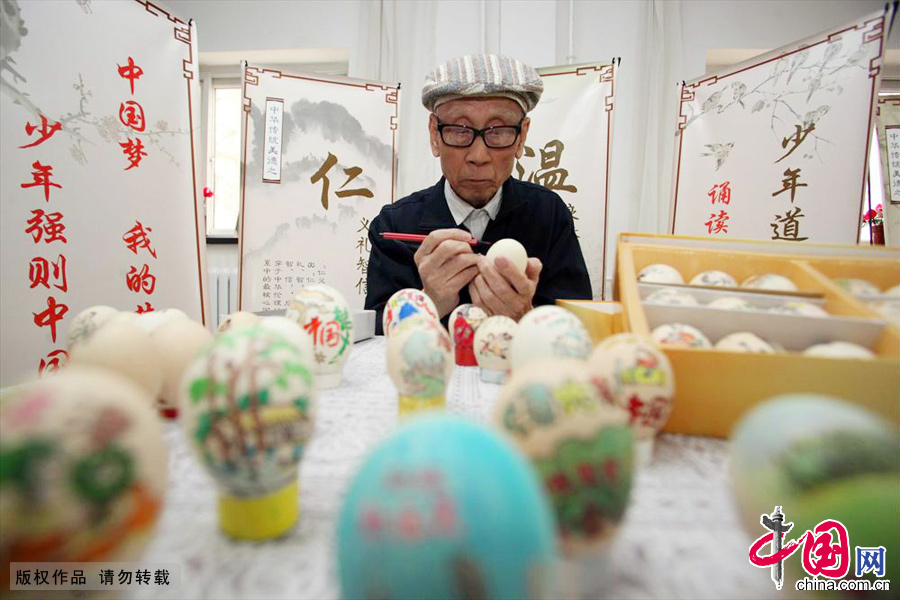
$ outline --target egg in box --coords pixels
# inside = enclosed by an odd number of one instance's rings
[[[900,327],[890,324],[872,307],[849,294],[832,280],[841,277],[865,278],[884,294],[900,282],[900,253],[895,249],[877,249],[843,246],[797,245],[660,235],[622,234],[618,243],[616,292],[623,309],[623,329],[645,336],[669,322],[655,320],[661,313],[677,311],[694,319],[673,321],[700,329],[714,343],[729,334],[745,331],[787,350],[773,354],[661,344],[679,381],[672,412],[664,430],[679,433],[727,437],[735,423],[750,409],[767,398],[788,393],[816,393],[840,397],[896,422],[900,422],[900,403],[896,402],[900,373]],[[761,304],[806,303],[820,307],[825,314],[804,305],[798,310],[748,311],[710,309],[708,297],[700,300],[701,306],[654,306],[641,303],[653,287],[638,281],[638,276],[647,266],[666,264],[688,281],[710,270],[724,271],[743,284],[740,289],[702,290],[725,297],[743,297],[753,304],[758,295]],[[868,360],[802,354],[807,345],[850,342],[866,348],[875,355]],[[745,290],[743,283],[758,275],[767,275],[766,280],[789,281],[798,291],[790,292],[787,285],[765,286],[771,289]],[[738,319],[749,319],[750,327],[736,328]],[[777,322],[777,337],[769,334],[773,324]]]

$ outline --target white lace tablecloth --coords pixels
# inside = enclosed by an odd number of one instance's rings
[[[356,344],[344,371],[342,387],[320,393],[315,434],[300,465],[301,511],[299,524],[285,538],[263,543],[232,542],[218,530],[215,484],[199,464],[177,424],[168,424],[166,432],[170,448],[167,502],[155,535],[140,563],[180,563],[182,584],[178,589],[148,588],[132,592],[131,598],[268,598],[328,599],[340,597],[335,560],[335,529],[344,491],[367,452],[397,427],[397,393],[386,372],[384,337],[378,337]],[[768,570],[752,567],[747,558],[750,539],[740,528],[727,474],[727,441],[676,435],[659,436],[651,464],[638,472],[625,521],[611,548],[605,585],[598,595],[614,598],[767,598],[776,595]],[[447,399],[447,411],[487,423],[499,386],[480,382],[476,368],[455,368]]]

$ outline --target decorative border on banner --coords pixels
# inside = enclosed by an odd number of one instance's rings
[[[896,96],[890,96],[888,97],[879,97],[877,102],[876,111],[876,116],[881,116],[881,109],[882,105],[900,106],[900,97]]]
[[[194,140],[193,102],[191,86],[195,77],[196,65],[194,61],[194,55],[193,22],[186,23],[148,0],[135,0],[136,4],[142,5],[147,13],[156,17],[163,17],[173,24],[173,38],[187,45],[188,58],[182,60],[182,72],[187,88],[187,105],[189,124],[189,133],[191,149],[191,163],[192,191],[194,218],[195,241],[197,253],[198,280],[200,299],[201,321],[206,326],[206,308],[205,279],[202,264],[202,249],[200,245],[200,226],[197,205],[197,187],[196,150]]]
[[[677,215],[678,193],[680,185],[680,171],[683,140],[683,132],[686,126],[687,117],[684,113],[684,103],[694,100],[695,93],[691,90],[719,82],[718,81],[796,53],[831,41],[832,39],[849,31],[864,30],[863,37],[863,45],[878,42],[878,54],[870,60],[868,76],[872,83],[870,94],[870,106],[866,142],[866,150],[861,179],[859,213],[861,215],[865,197],[865,190],[868,167],[868,149],[871,143],[872,120],[877,102],[877,88],[880,72],[880,65],[884,51],[884,33],[885,23],[893,12],[893,4],[888,4],[883,12],[878,16],[833,32],[824,32],[801,41],[790,51],[777,54],[771,52],[763,55],[769,57],[758,62],[740,62],[740,68],[733,71],[724,70],[715,74],[688,82],[683,82],[678,108],[678,115],[676,131],[678,138],[676,157],[676,167],[669,233],[674,234]],[[819,41],[811,42],[819,36],[823,36]],[[860,227],[860,221],[856,226],[856,232]]]
[[[610,93],[604,98],[605,112],[610,113],[607,118],[606,165],[604,213],[602,253],[601,286],[601,299],[605,298],[605,290],[607,263],[607,252],[609,224],[608,220],[612,132],[612,112],[614,107],[615,87],[615,67],[612,63],[607,65],[589,65],[578,67],[573,70],[542,74],[541,78],[565,75],[573,75],[577,77],[598,74],[598,83],[610,83]]]
[[[246,220],[245,203],[245,195],[247,152],[247,138],[246,133],[252,106],[252,101],[247,94],[248,85],[258,86],[260,76],[269,75],[277,79],[293,79],[360,88],[370,92],[385,92],[384,103],[394,105],[394,115],[390,117],[389,128],[392,133],[392,187],[391,200],[393,204],[396,186],[396,140],[399,115],[398,110],[399,88],[361,80],[357,83],[352,81],[340,81],[333,79],[294,75],[286,74],[279,70],[251,67],[245,61],[242,92],[242,103],[244,114],[244,123],[242,131],[244,135],[244,145],[241,166],[241,185],[238,279],[238,310],[242,310],[243,274],[243,251],[244,225]]]

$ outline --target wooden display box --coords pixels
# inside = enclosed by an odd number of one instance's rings
[[[747,325],[747,314],[702,306],[697,308],[644,306],[636,274],[652,263],[665,263],[679,270],[686,282],[702,271],[714,269],[730,273],[739,283],[754,274],[774,273],[789,277],[809,299],[823,307],[831,317],[790,317],[753,312],[754,324],[773,332],[789,353],[757,354],[663,345],[663,349],[672,363],[676,377],[676,400],[665,431],[727,438],[735,424],[751,407],[775,395],[806,392],[825,394],[857,404],[900,424],[900,329],[831,281],[835,277],[861,277],[885,289],[900,284],[900,248],[878,249],[820,245],[797,246],[767,242],[719,240],[673,236],[622,234],[618,240],[616,295],[623,307],[623,329],[647,336],[669,309],[695,320],[699,329],[730,332],[748,330],[734,327],[740,316]],[[811,337],[817,341],[865,341],[877,357],[870,360],[854,360],[805,356],[799,353]],[[722,336],[709,335],[713,344]]]

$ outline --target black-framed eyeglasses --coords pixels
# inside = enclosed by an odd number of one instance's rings
[[[448,146],[462,148],[471,146],[479,135],[488,148],[501,149],[513,146],[516,142],[521,132],[523,120],[516,125],[495,126],[482,129],[478,129],[462,125],[446,124],[438,122],[437,129],[444,144]]]

